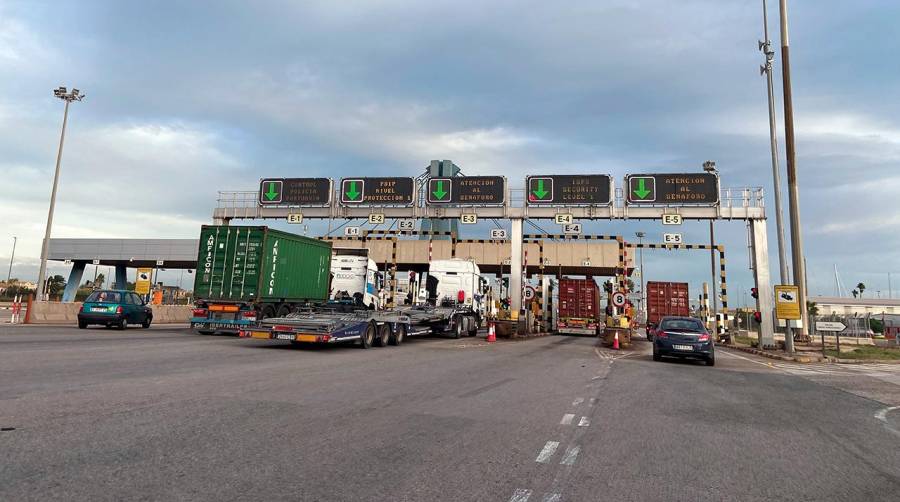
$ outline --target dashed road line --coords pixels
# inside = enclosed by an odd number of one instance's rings
[[[565,465],[572,466],[575,462],[580,451],[580,446],[574,445],[576,446],[569,446],[566,450],[560,463],[561,465]]]
[[[584,398],[578,397],[579,398],[575,398],[572,404],[573,407],[577,406],[584,402]]]
[[[538,463],[548,463],[551,457],[552,457],[561,443],[554,441],[547,441],[543,448],[537,457],[535,461]]]
[[[532,494],[532,490],[526,489],[516,489],[513,495],[509,500],[509,502],[527,502]]]
[[[545,494],[542,500],[542,502],[559,502],[561,499],[561,494],[557,493],[548,493],[550,494]]]
[[[583,416],[578,423],[578,427],[588,427],[590,424],[590,418],[586,416]]]
[[[570,413],[569,414],[565,414],[560,422],[560,425],[571,425],[574,419],[575,415]]]

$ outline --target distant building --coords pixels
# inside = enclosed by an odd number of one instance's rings
[[[868,298],[815,297],[811,297],[807,299],[816,304],[820,316],[833,315],[854,315],[863,316],[867,314],[874,316],[884,314],[896,314],[900,315],[900,299]]]

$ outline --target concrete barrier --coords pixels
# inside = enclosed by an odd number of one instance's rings
[[[78,302],[69,303],[49,302],[33,302],[31,311],[30,320],[32,324],[77,324],[77,315],[82,304]],[[185,305],[153,305],[153,324],[186,323],[190,320],[192,307]]]

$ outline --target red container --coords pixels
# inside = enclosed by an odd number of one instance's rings
[[[593,278],[583,279],[562,278],[559,282],[559,304],[558,315],[559,321],[558,326],[559,330],[565,332],[566,328],[582,331],[586,333],[596,331],[600,318],[600,290]]]
[[[674,282],[647,282],[646,286],[647,290],[647,322],[648,326],[657,326],[660,320],[666,316],[690,316],[689,295],[688,283]]]

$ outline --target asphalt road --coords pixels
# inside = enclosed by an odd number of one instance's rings
[[[871,393],[864,396],[754,358],[720,352],[716,368],[689,362],[651,362],[644,342],[635,343],[635,351],[615,353],[596,347],[594,338],[552,337],[490,345],[479,339],[413,339],[402,346],[365,350],[337,347],[298,349],[284,343],[193,335],[183,328],[112,330],[39,327],[0,328],[0,428],[0,453],[0,500],[136,500],[513,501],[834,500],[897,500],[900,484],[900,410],[891,411]]]

